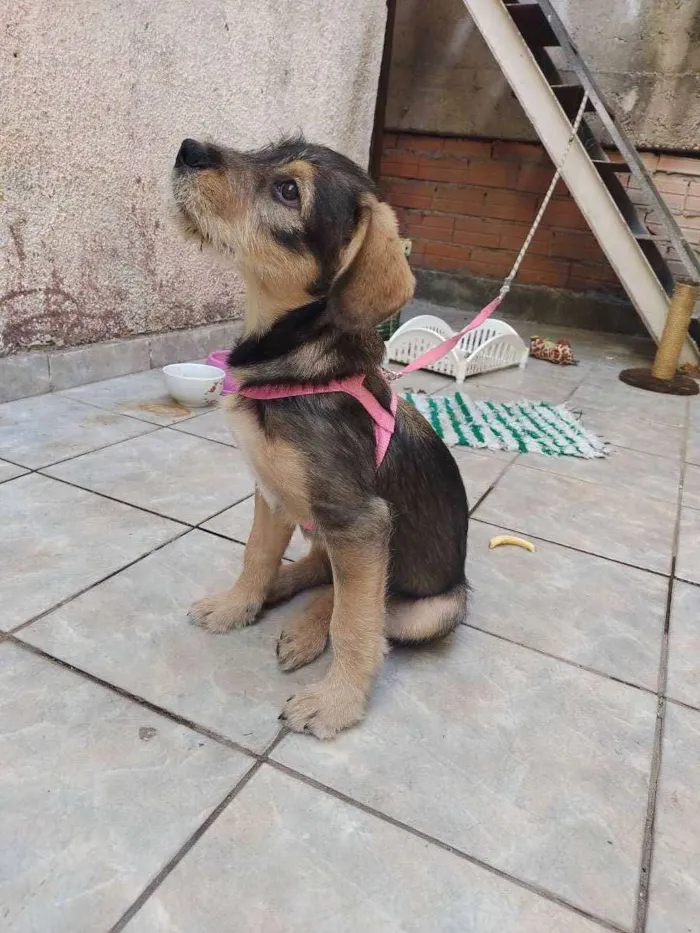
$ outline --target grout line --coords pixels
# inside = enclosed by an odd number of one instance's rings
[[[676,577],[676,566],[686,468],[685,459],[690,431],[689,403],[687,403],[685,428],[683,442],[681,473],[679,485],[672,548],[671,575],[669,580],[664,630],[659,668],[657,690],[658,695],[657,714],[647,807],[645,822],[639,881],[635,933],[644,933],[647,923],[651,874],[653,861],[659,781],[663,754],[663,741],[667,701],[665,696],[667,689],[670,631],[673,602],[673,594]]]
[[[674,698],[664,693],[664,698],[667,702],[667,706],[670,704],[696,713],[700,712],[700,705],[694,705],[688,702]]]
[[[283,739],[288,730],[281,728],[276,736],[250,768],[196,830],[189,837],[176,853],[147,885],[122,915],[116,923],[110,928],[109,933],[120,933],[156,890],[192,849],[215,821],[238,795],[267,761],[269,755]]]
[[[209,531],[209,529],[204,529],[201,526],[219,516],[230,509],[236,507],[249,499],[254,497],[255,493],[252,492],[233,502],[209,516],[203,519],[193,527],[200,530]],[[213,531],[211,533],[219,537],[224,537],[229,539],[227,540],[237,540]],[[236,542],[245,544],[247,542]]]
[[[58,609],[78,598],[96,587],[135,565],[154,553],[183,537],[194,529],[188,526],[178,534],[159,544],[143,554],[78,590],[29,619],[9,630],[9,634],[15,634],[54,612]]]
[[[21,468],[27,471],[20,474],[12,477],[8,477],[4,479],[0,479],[0,485],[5,485],[3,484],[11,482],[14,480],[22,478],[24,476],[28,475],[28,473],[33,472],[28,470],[28,468]]]
[[[203,436],[190,431],[186,431],[178,426],[180,424],[184,424],[196,419],[191,418],[189,419],[184,419],[176,424],[166,426],[170,429],[187,434],[190,436],[197,437],[201,440],[205,440],[228,448],[232,448],[241,452],[237,445],[232,441],[228,442],[209,437]],[[218,409],[213,409],[210,411],[215,411]],[[233,439],[233,434],[230,435]]]
[[[537,885],[512,875],[444,841],[356,799],[328,785],[322,783],[278,761],[271,759],[266,764],[280,772],[355,808],[437,847],[465,861],[548,901],[573,912],[600,925],[605,929],[619,933],[629,933],[621,927],[580,907]]]
[[[197,530],[201,531],[205,533],[226,541],[246,547],[248,542],[230,536],[214,530],[197,526]]]
[[[125,437],[115,441],[77,453],[71,456],[32,468],[37,472],[61,465],[91,454],[103,451],[153,433],[162,429],[162,426],[153,425],[149,423],[152,429],[149,431],[143,431],[138,434]],[[94,409],[98,411],[106,411],[103,409]],[[146,424],[146,422],[141,421],[140,424]]]
[[[229,749],[240,753],[250,758],[259,759],[267,753],[267,749],[262,755],[243,745],[189,719],[167,709],[64,660],[36,646],[17,638],[12,634],[6,639],[19,648],[40,657],[93,683],[160,716],[169,720]],[[273,744],[277,744],[278,735]]]
[[[189,530],[198,529],[205,523],[217,517],[228,510],[240,504],[255,494],[249,493],[239,499],[235,499],[222,508],[202,519],[197,523],[192,523],[145,507],[80,484],[74,481],[42,471],[49,469],[58,464],[53,464],[29,471],[41,476],[87,492],[117,503],[183,526]],[[77,459],[82,454],[70,459]],[[69,461],[61,461],[58,463],[64,463]],[[98,448],[102,451],[107,448]],[[231,445],[220,445],[229,447]]]
[[[545,543],[553,545],[581,554],[592,557],[621,566],[662,577],[667,579],[670,575],[671,569],[667,572],[637,565],[612,557],[564,543],[539,535],[535,535],[487,520],[474,517],[470,512],[470,521],[496,529],[502,529],[514,534],[527,537]]]
[[[462,627],[476,631],[522,649],[533,652],[539,655],[572,667],[637,690],[651,696],[657,696],[656,690],[589,666],[525,643],[517,641],[504,635],[486,629],[468,622],[460,622]]]
[[[220,533],[205,529],[200,526],[251,497],[250,495],[231,503],[212,515],[208,516],[195,526],[191,524],[133,504],[76,484],[70,481],[48,475],[36,470],[31,472],[41,476],[90,493],[171,522],[183,526],[183,530],[118,568],[99,578],[49,607],[31,618],[8,630],[7,634],[16,634],[115,576],[137,564],[152,554],[173,543],[195,529],[224,540],[245,546],[246,542],[240,542]]]
[[[571,482],[584,484],[590,487],[595,487],[614,492],[620,489],[631,490],[630,486],[621,482],[616,483],[608,482],[600,482],[574,475],[554,469],[536,465],[531,461],[520,463],[521,468],[551,476],[563,478]],[[651,494],[646,490],[639,488],[635,492],[653,501],[669,504],[673,501],[669,498],[664,498]],[[669,458],[656,458],[666,463],[673,463]],[[640,456],[653,457],[657,455],[640,453]],[[518,459],[522,456],[528,456],[528,454],[520,454]],[[610,447],[616,447],[612,443]]]
[[[98,496],[121,505],[126,506],[185,527],[190,530],[197,526],[184,520],[172,517],[140,505],[136,505],[127,501],[97,490],[81,485],[74,481],[47,473],[42,471],[49,468],[41,468],[36,471],[37,474],[43,477]]]
[[[24,464],[19,463],[8,458],[8,456],[3,452],[0,456],[0,460],[22,469],[28,470],[32,470],[36,468],[29,467]],[[2,403],[0,403],[0,410],[2,406]]]
[[[661,766],[666,700],[662,697],[658,697],[657,711],[646,816],[644,826],[642,853],[639,877],[636,915],[634,928],[634,933],[645,933],[649,900],[650,878],[651,873],[659,778]]]
[[[493,482],[482,495],[478,498],[476,503],[469,511],[469,515],[470,521],[476,511],[500,482],[508,471],[517,463],[519,463],[524,455],[516,452],[516,456],[506,464],[505,468],[501,471]],[[577,390],[587,377],[584,377],[582,382],[572,388],[561,404],[566,404]],[[478,448],[466,448],[468,449],[481,450]]]
[[[258,759],[236,784],[232,790],[226,795],[155,877],[151,880],[114,925],[110,929],[107,933],[120,933],[156,890],[172,872],[216,820],[262,767],[263,759]]]

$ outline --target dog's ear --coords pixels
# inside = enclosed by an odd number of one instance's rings
[[[415,280],[403,251],[399,237],[396,216],[388,204],[379,201],[372,195],[365,195],[362,200],[360,219],[354,235],[341,258],[341,268],[332,291],[338,324],[346,330],[369,330],[397,311],[414,295]]]

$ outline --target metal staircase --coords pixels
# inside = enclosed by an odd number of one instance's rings
[[[580,129],[561,172],[564,180],[643,321],[658,344],[661,336],[675,279],[659,247],[671,244],[692,283],[700,283],[700,259],[685,239],[675,219],[657,190],[632,142],[627,138],[549,0],[462,0],[468,10],[555,165],[559,164],[571,135],[573,119],[587,93],[588,99]],[[664,233],[655,235],[646,226],[619,179],[623,173],[631,173]],[[567,74],[575,77],[575,83],[563,79],[548,50],[560,49],[566,61]],[[693,342],[686,340],[679,362],[697,363],[699,359]],[[607,133],[607,152],[597,137]],[[599,119],[592,124],[584,115],[589,112]]]

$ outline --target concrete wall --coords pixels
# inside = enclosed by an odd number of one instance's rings
[[[579,49],[638,147],[665,149],[700,150],[700,0],[552,0]],[[387,128],[408,131],[525,140],[537,138],[460,0],[398,0],[389,96]]]
[[[0,353],[22,348],[71,345],[124,335],[178,328],[232,317],[240,310],[241,286],[234,274],[180,239],[169,215],[168,173],[183,136],[207,136],[243,146],[261,145],[284,131],[303,130],[311,139],[333,145],[360,162],[367,162],[386,13],[384,0],[210,0],[200,3],[177,0],[3,0],[0,36]]]

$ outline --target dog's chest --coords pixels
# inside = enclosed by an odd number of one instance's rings
[[[294,448],[285,443],[267,438],[261,430],[256,416],[246,404],[238,404],[236,399],[232,399],[226,406],[227,419],[239,449],[245,458],[255,478],[258,488],[270,507],[275,509],[280,507],[300,524],[308,521],[310,512],[307,495],[307,479],[300,455]]]

